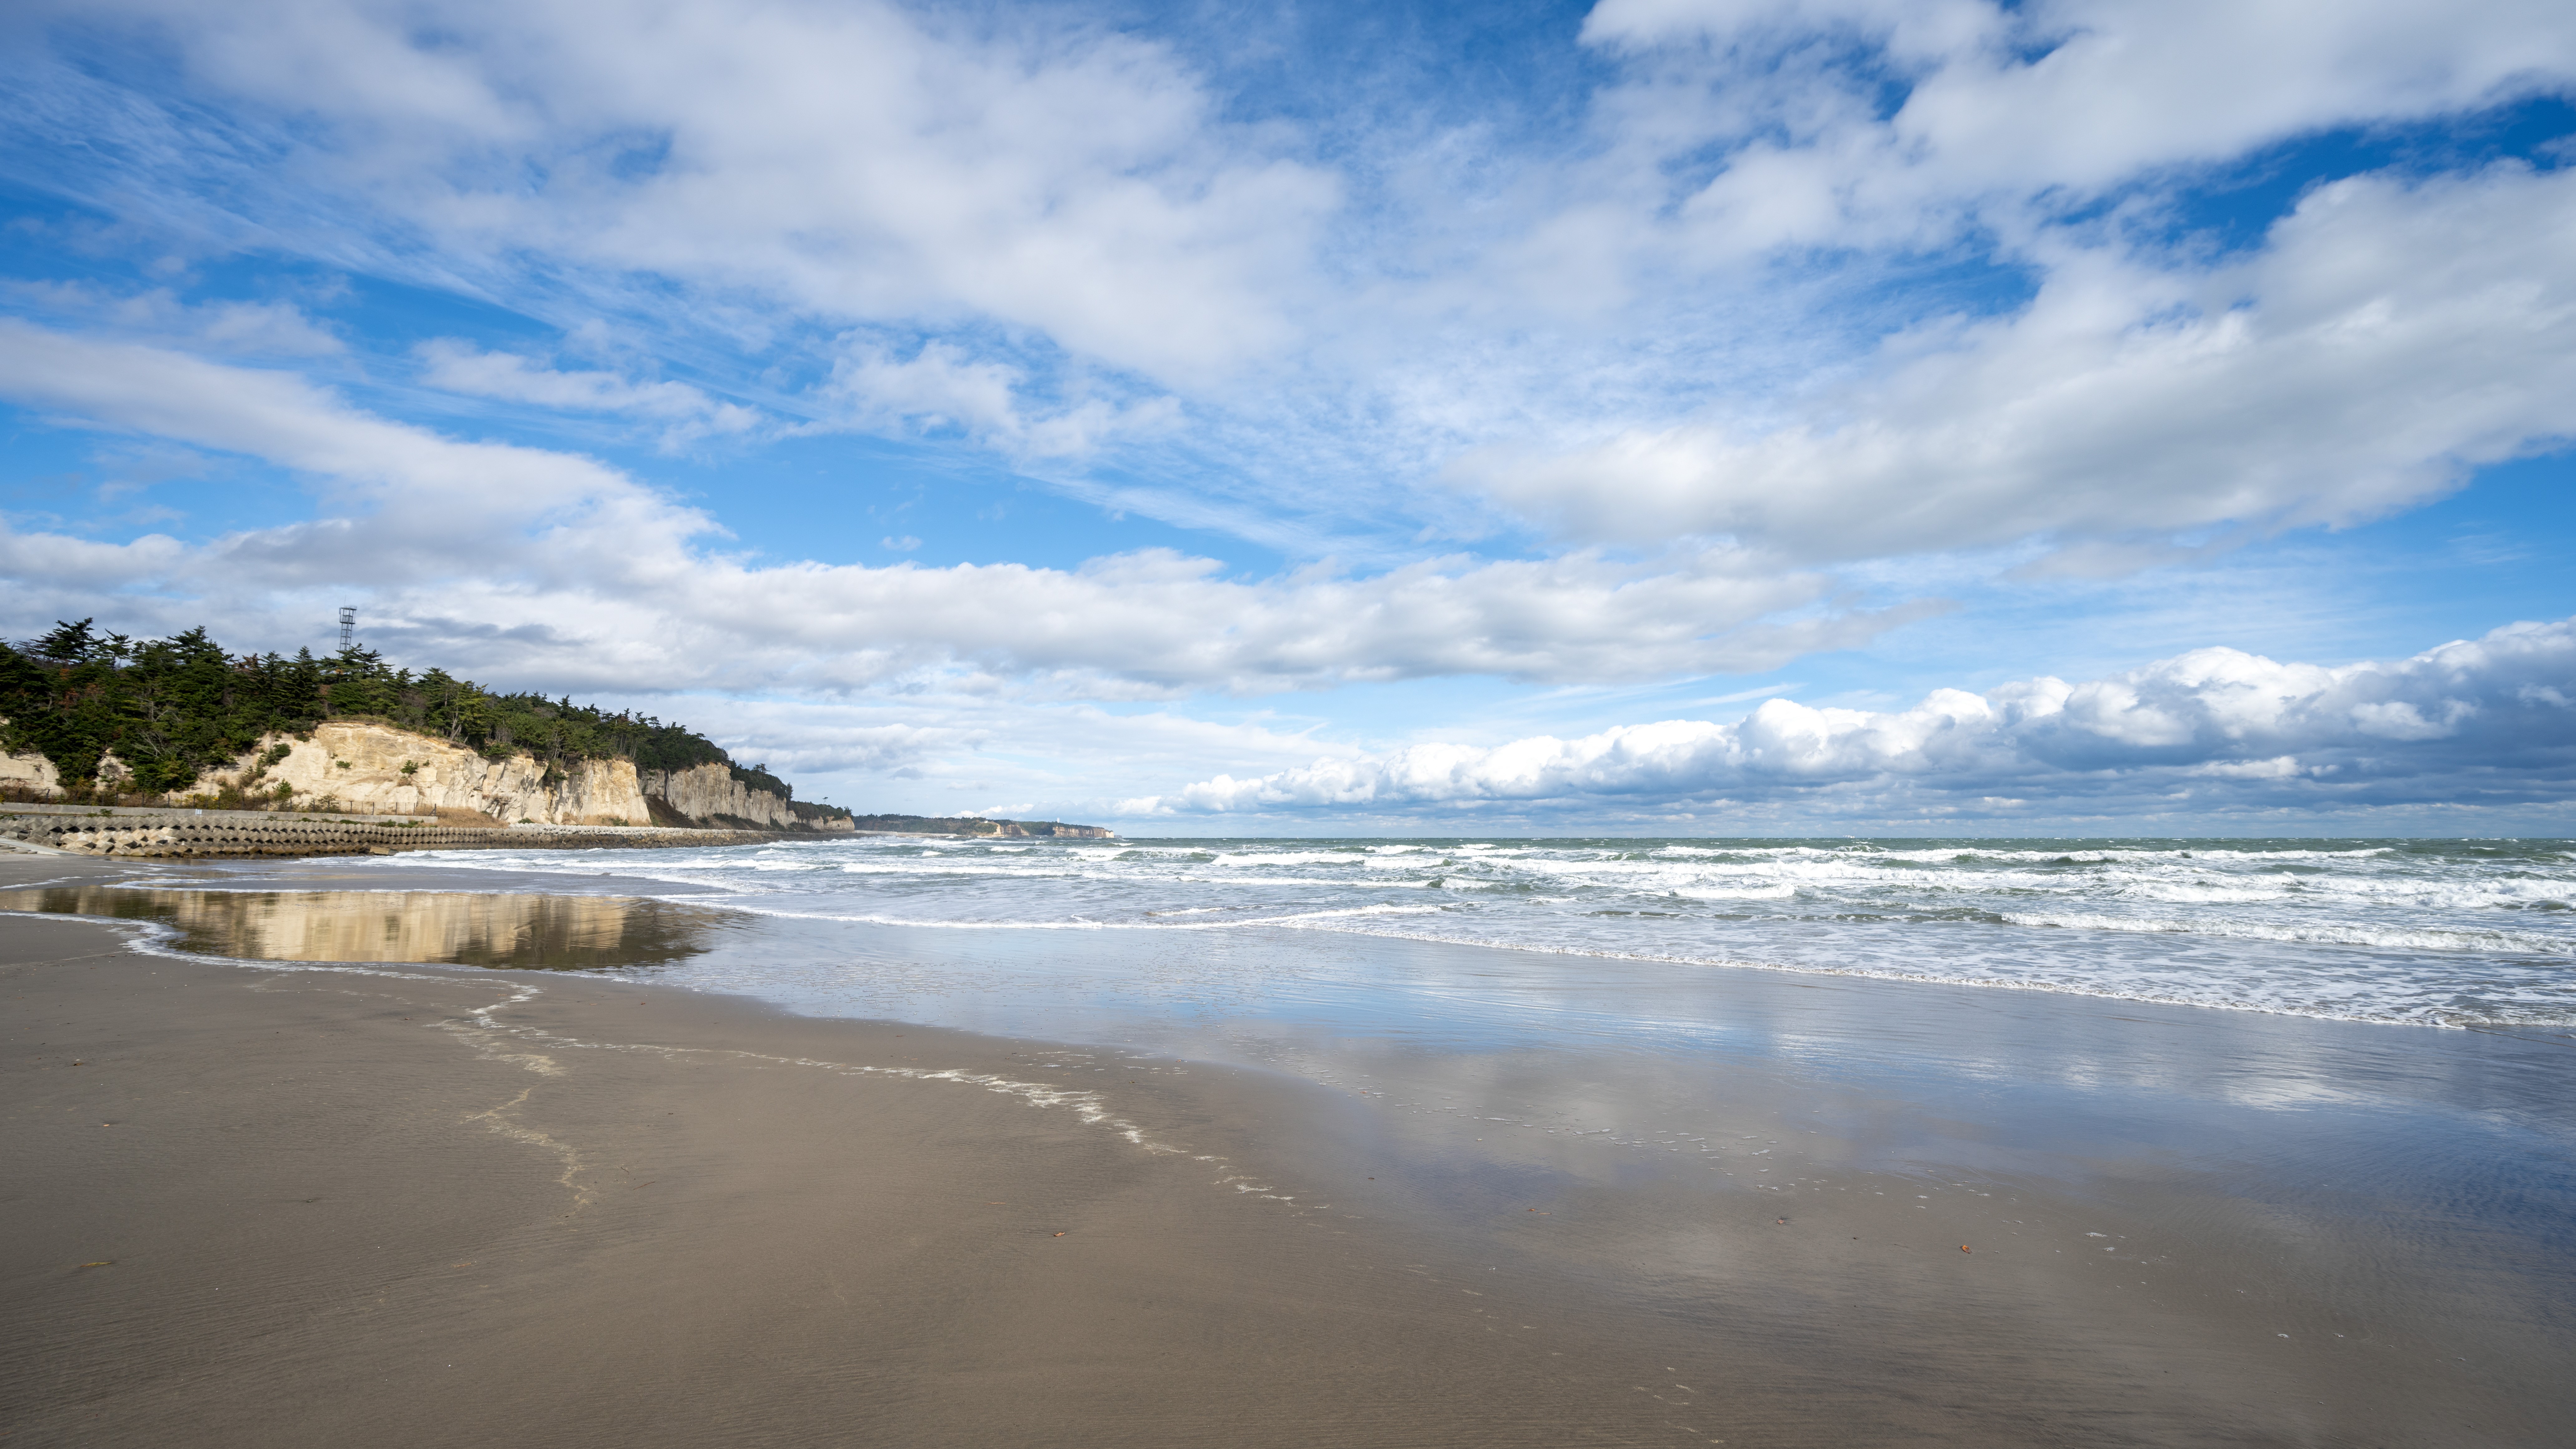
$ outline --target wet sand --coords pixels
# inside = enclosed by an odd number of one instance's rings
[[[2404,1222],[2281,1220],[2282,1194],[2216,1194],[2191,1173],[1856,1171],[1801,1157],[1796,1195],[1641,1169],[1618,1183],[1533,1173],[1503,1152],[1391,1133],[1373,1098],[1272,1074],[899,1025],[795,1018],[737,1001],[599,977],[422,966],[248,967],[129,952],[110,926],[0,919],[0,1162],[0,1433],[16,1444],[1031,1444],[2543,1444],[2567,1424],[2565,1259],[2545,1230],[2413,1248]],[[1729,1081],[1755,1154],[1800,1082],[1750,1066]],[[0,886],[119,876],[100,862],[0,858]]]

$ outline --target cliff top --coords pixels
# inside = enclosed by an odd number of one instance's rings
[[[680,724],[531,693],[495,692],[435,667],[417,673],[390,665],[374,650],[352,646],[325,660],[309,652],[230,655],[200,626],[163,640],[96,631],[88,618],[15,645],[0,644],[0,751],[45,756],[71,795],[98,794],[101,761],[111,755],[127,774],[122,788],[148,796],[177,794],[276,735],[306,736],[324,720],[370,721],[408,730],[498,759],[525,754],[552,769],[576,760],[622,758],[645,770],[676,771],[709,764],[725,766],[744,786],[793,801],[793,788],[761,765],[740,766],[722,747]],[[843,814],[837,807],[805,806],[796,813]]]

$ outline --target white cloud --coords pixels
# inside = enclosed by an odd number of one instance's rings
[[[1810,218],[1833,227],[1903,225],[1905,214],[1941,216],[1940,203],[1991,195],[2018,197],[2058,187],[2089,193],[2162,168],[2227,160],[2270,143],[2327,128],[2446,115],[2531,91],[2563,88],[2576,68],[2576,16],[2549,0],[2494,0],[2440,7],[2400,0],[2048,0],[2013,6],[1965,0],[1603,0],[1585,22],[1585,40],[1636,59],[1656,81],[1644,87],[1674,151],[1728,137],[1749,145],[1693,202],[1704,220],[1732,211],[1735,225],[1772,229],[1763,206],[1804,198]],[[1902,105],[1882,114],[1878,88],[1891,78],[1907,85]],[[1685,77],[1720,93],[1717,103],[1699,99]],[[1791,228],[1812,241],[1832,240],[1831,229]]]
[[[388,642],[508,681],[794,691],[937,688],[961,699],[1153,698],[1468,673],[1585,682],[1755,669],[1862,642],[1933,605],[1858,612],[1821,568],[1892,579],[2049,543],[2048,570],[2102,574],[2209,555],[2265,530],[2360,521],[2437,496],[2470,469],[2576,432],[2576,180],[2506,167],[2416,181],[2368,175],[2314,192],[2253,253],[2213,264],[2163,230],[2191,171],[2318,128],[2457,113],[2568,75],[2564,6],[1984,4],[1984,0],[1828,0],[1804,6],[1606,0],[1586,32],[1616,73],[1521,150],[1510,121],[1443,128],[1401,113],[1316,120],[1289,98],[1227,96],[1156,41],[1058,12],[969,19],[871,2],[536,0],[439,6],[435,33],[373,0],[234,7],[98,0],[56,14],[81,45],[146,33],[173,69],[123,91],[112,43],[57,91],[31,85],[19,131],[81,158],[55,188],[130,222],[413,283],[618,333],[707,388],[447,340],[418,354],[432,386],[534,407],[642,419],[671,441],[761,427],[726,387],[816,431],[861,428],[1044,461],[1076,495],[1370,566],[1244,580],[1208,560],[1144,551],[1067,569],[1004,564],[871,568],[726,556],[717,520],[591,458],[458,440],[368,413],[309,381],[120,342],[239,356],[326,356],[340,339],[287,305],[20,289],[14,305],[86,331],[0,330],[0,388],[38,411],[291,468],[318,484],[321,517],[198,543],[0,533],[14,616],[148,613],[276,638],[355,587]],[[2362,699],[2339,728],[2375,750],[2434,752],[2564,697],[2561,679],[2514,696]],[[1870,292],[1906,266],[2027,268],[2038,296],[2008,317],[1936,316]],[[2341,789],[2287,746],[2172,765],[2172,788]],[[853,769],[921,770],[968,745],[878,720],[848,744]],[[2195,725],[2148,694],[2085,738],[2187,754]],[[1493,561],[1447,550],[1510,532],[1515,514],[1561,530],[1558,557]],[[999,776],[975,799],[1060,799],[1032,777]],[[1278,778],[1268,746],[1205,770]]]
[[[188,303],[167,287],[123,292],[85,283],[35,281],[0,282],[0,295],[32,315],[73,323],[90,331],[124,339],[152,341],[230,355],[275,358],[328,357],[347,350],[341,338],[313,321],[299,306],[287,302],[224,300]]]
[[[104,426],[265,459],[321,481],[327,517],[185,547],[157,537],[106,549],[46,534],[0,534],[0,549],[30,611],[92,607],[93,590],[151,587],[173,613],[196,607],[178,597],[276,598],[307,586],[367,590],[373,619],[502,666],[588,687],[647,677],[674,686],[847,690],[927,671],[958,671],[1133,697],[1207,689],[1253,692],[1458,673],[1550,680],[1597,680],[1767,668],[1806,651],[1852,647],[1936,605],[1865,611],[1830,606],[1823,582],[1729,550],[1683,550],[1636,563],[1585,552],[1545,560],[1430,559],[1368,577],[1347,577],[1321,566],[1257,582],[1224,578],[1218,563],[1157,549],[1096,559],[1073,571],[1020,565],[768,566],[694,550],[712,522],[595,460],[533,448],[464,443],[371,416],[293,376],[214,365],[158,349],[98,343],[0,320],[0,395]]]
[[[65,8],[67,24],[145,29],[184,57],[191,84],[228,102],[304,118],[288,182],[365,200],[440,247],[444,267],[510,269],[533,253],[592,269],[685,278],[735,302],[756,299],[817,317],[949,319],[966,312],[1035,331],[1112,365],[1175,378],[1225,367],[1287,344],[1312,238],[1339,201],[1331,175],[1264,152],[1257,132],[1229,129],[1215,100],[1158,44],[1102,26],[1028,13],[988,26],[884,4],[783,0],[677,7],[636,0],[542,0],[442,6],[432,33],[409,10],[333,0],[246,9],[133,0]]]
[[[466,502],[502,515],[559,505],[583,496],[638,491],[616,471],[586,459],[545,450],[454,442],[423,429],[368,415],[293,373],[242,368],[213,363],[163,348],[99,341],[0,319],[0,392],[30,407],[54,409],[73,419],[93,419],[113,428],[249,454],[328,479],[372,501],[425,505]]]
[[[886,433],[959,433],[1025,458],[1061,458],[1088,454],[1113,435],[1167,431],[1179,418],[1178,402],[1166,395],[1123,404],[1098,397],[1057,407],[1031,406],[1026,396],[1028,379],[1020,369],[997,361],[975,359],[956,344],[934,340],[921,344],[910,358],[900,358],[882,347],[854,341],[835,359],[829,379],[816,391],[826,416],[809,431],[851,428]]]
[[[1717,534],[1805,559],[1853,559],[2001,544],[2032,535],[2114,543],[2070,564],[2115,569],[2176,557],[2172,535],[2229,524],[2257,530],[2356,523],[2452,489],[2472,468],[2576,436],[2576,250],[2576,172],[2538,174],[2510,165],[2410,186],[2382,176],[2344,180],[2309,195],[2250,260],[2204,272],[2160,272],[2094,255],[2069,255],[2027,309],[2000,320],[1943,324],[1889,339],[1876,377],[1810,404],[1806,418],[1766,432],[1715,422],[1632,430],[1582,450],[1535,458],[1489,451],[1461,465],[1461,478],[1578,539],[1633,540]]]
[[[2437,801],[2515,805],[2576,800],[2576,712],[2561,701],[2576,682],[2576,620],[2512,625],[2403,660],[2328,667],[2275,661],[2225,648],[2200,649],[2111,677],[2074,685],[2045,676],[1978,694],[1942,689],[1898,713],[1813,707],[1773,698],[1736,724],[1680,720],[1624,727],[1569,741],[1543,735],[1489,748],[1429,743],[1369,756],[1330,759],[1249,779],[1220,775],[1169,794],[1124,802],[1121,814],[1340,811],[1512,802],[1566,805],[1805,800],[1821,809],[1876,813],[2046,795],[2058,804],[2122,810],[2309,808]]]
[[[1582,157],[1482,203],[1521,229],[1461,266],[1497,302],[1441,344],[1483,343],[1468,356],[1419,358],[1418,392],[1465,405],[1449,478],[1577,541],[1720,534],[1813,560],[1886,557],[2046,535],[2069,547],[2055,567],[2103,575],[2199,556],[2244,534],[2173,540],[2176,532],[2334,525],[2424,501],[2480,463],[2557,445],[2576,429],[2565,373],[2576,346],[2566,248],[2570,178],[2502,168],[2411,184],[2392,174],[2358,178],[2309,197],[2253,257],[2213,265],[2177,199],[2262,148],[2332,129],[2455,116],[2536,92],[2576,90],[2576,11],[2545,3],[2042,3],[2006,7],[1981,0],[1603,0],[1584,36],[1624,68],[1597,96]],[[2028,308],[1986,321],[1918,281],[1926,264],[2018,270],[2038,286]],[[1499,340],[1554,297],[1580,299],[1539,337],[1568,362],[1558,371]]]
[[[2191,172],[2318,129],[2449,115],[2569,82],[2576,22],[2544,0],[2176,3],[1950,0],[1603,0],[1583,32],[1612,75],[1524,146],[1509,123],[1441,125],[1437,98],[1369,93],[1362,116],[1299,115],[1300,95],[1233,96],[1148,35],[1052,11],[993,17],[817,0],[545,0],[441,6],[435,32],[366,0],[241,7],[93,0],[53,16],[83,44],[147,33],[178,60],[171,111],[66,63],[29,88],[59,144],[92,159],[62,187],[117,206],[147,196],[196,222],[233,207],[230,235],[561,316],[633,315],[698,349],[736,347],[742,396],[813,364],[836,369],[810,403],[812,426],[911,434],[1117,477],[1140,512],[1306,548],[1406,557],[1406,540],[1492,537],[1512,523],[1429,481],[1443,467],[1584,540],[1725,531],[1814,560],[2049,534],[2072,546],[2059,565],[2101,574],[2177,559],[2172,540],[2129,533],[2341,521],[2424,499],[2468,465],[2561,437],[2564,389],[2510,370],[2509,356],[2564,356],[2551,315],[2486,358],[2443,331],[2488,328],[2516,286],[2554,297],[2567,269],[2546,250],[2557,178],[2359,183],[2312,202],[2260,260],[2212,272],[2150,232]],[[1886,269],[1958,262],[2026,269],[2046,285],[2027,314],[1986,324],[1891,313]],[[693,402],[678,385],[542,367],[498,353],[452,371],[489,395],[662,417]],[[2393,380],[2458,360],[2479,385],[2409,392]],[[2369,289],[2430,257],[2424,278],[2390,285],[2386,335],[2371,333]],[[1870,378],[1825,396],[1813,383],[1874,355]],[[675,430],[744,422],[725,405]],[[2451,260],[2441,212],[2475,254]],[[2175,423],[2217,405],[2221,428]]]
[[[595,688],[641,677],[719,688],[840,691],[938,677],[953,687],[1020,688],[1099,698],[1156,698],[1209,689],[1243,694],[1458,673],[1533,679],[1615,679],[1770,667],[1802,652],[1860,644],[1925,609],[1805,614],[1815,590],[1802,579],[1729,577],[1725,555],[1673,560],[1662,573],[1585,557],[1538,563],[1438,559],[1366,579],[1297,575],[1250,582],[1224,579],[1216,562],[1158,550],[1098,558],[1073,571],[1004,564],[935,567],[792,564],[770,567],[686,554],[657,539],[619,560],[606,537],[553,559],[502,567],[501,548],[447,576],[376,586],[371,616],[415,624],[423,641],[503,660],[514,677],[538,673]],[[226,550],[211,550],[182,572],[182,580],[205,588]],[[490,625],[492,643],[450,621]],[[21,557],[43,551],[21,539]]]
[[[956,346],[933,341],[922,346],[911,359],[899,360],[880,349],[860,347],[836,361],[828,390],[844,397],[856,421],[883,427],[907,424],[928,429],[951,427],[974,433],[1012,433],[1021,426],[1013,394],[1022,374],[1000,363],[972,361]]]
[[[472,561],[555,570],[649,568],[652,555],[675,556],[688,539],[713,530],[704,515],[671,503],[606,465],[576,455],[498,444],[464,443],[363,412],[292,374],[223,366],[159,348],[92,341],[0,319],[0,397],[113,429],[260,458],[316,479],[328,516],[304,523],[234,535],[206,548],[173,553],[168,539],[145,538],[124,546],[130,584],[152,579],[267,591],[328,582],[371,582],[386,589],[448,576]],[[56,559],[100,561],[112,556],[39,535],[9,537],[10,572],[29,588],[58,578]]]
[[[577,698],[683,722],[706,733],[742,761],[764,763],[795,785],[798,796],[880,811],[948,815],[971,803],[1010,801],[998,813],[1093,821],[1117,795],[1152,788],[1178,771],[1281,765],[1312,759],[1318,746],[1302,732],[1315,722],[1284,722],[1259,710],[1228,723],[1158,709],[1109,711],[1092,704],[1036,701],[988,691],[930,687],[842,699],[748,698],[718,694],[640,694],[612,684]],[[375,637],[362,616],[361,637]]]
[[[747,432],[760,426],[763,416],[754,409],[716,399],[697,387],[670,381],[637,382],[603,370],[556,370],[519,354],[483,351],[456,339],[435,339],[417,346],[424,384],[441,390],[570,411],[631,414],[665,423],[665,445],[674,445],[705,435]]]

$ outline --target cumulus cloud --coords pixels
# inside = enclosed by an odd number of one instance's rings
[[[2576,620],[2517,624],[2404,659],[2333,667],[2279,662],[2227,648],[2204,648],[2080,685],[2044,676],[1983,693],[1938,689],[1904,712],[1816,708],[1775,697],[1735,724],[1680,720],[1624,727],[1572,740],[1541,736],[1489,747],[1429,743],[1239,779],[1223,774],[1169,794],[1124,802],[1124,814],[1344,811],[1430,806],[1729,803],[1800,800],[1822,810],[1987,807],[2044,795],[2062,808],[2207,813],[2288,805],[2306,809],[2432,801],[2508,805],[2576,801]]]

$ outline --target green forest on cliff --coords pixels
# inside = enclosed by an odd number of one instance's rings
[[[132,776],[128,789],[151,796],[185,791],[208,769],[228,765],[272,734],[304,735],[326,718],[368,718],[439,738],[494,758],[525,752],[554,769],[574,760],[624,758],[651,772],[722,763],[748,787],[792,799],[791,787],[762,767],[737,766],[720,746],[680,725],[531,694],[494,693],[436,668],[417,674],[388,666],[377,652],[353,645],[332,656],[228,655],[201,626],[162,640],[96,632],[87,618],[16,645],[0,646],[0,750],[45,755],[67,786],[84,793],[96,784],[102,758],[112,753]]]

